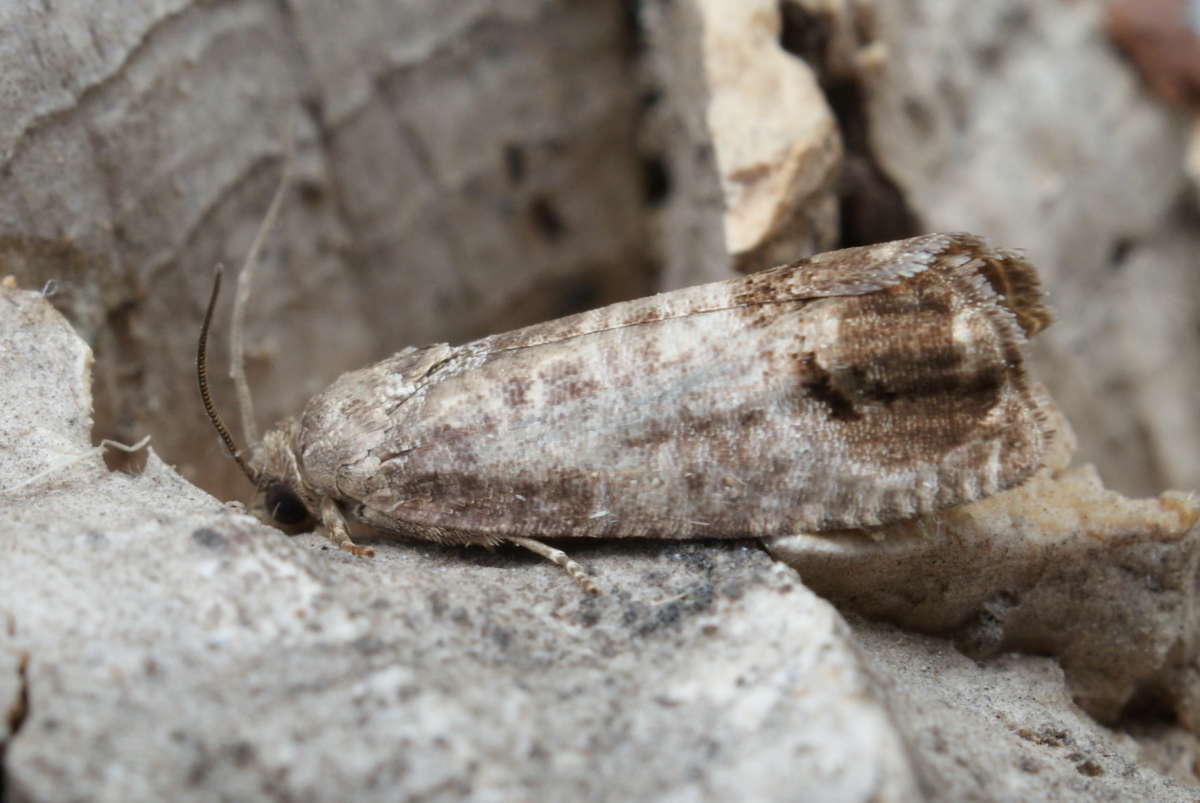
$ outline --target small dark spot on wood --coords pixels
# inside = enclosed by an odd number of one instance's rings
[[[1030,774],[1037,774],[1042,770],[1042,765],[1030,756],[1023,756],[1019,758],[1017,766],[1023,772]]]
[[[915,130],[917,134],[924,136],[930,135],[934,128],[934,118],[929,108],[924,102],[913,96],[904,97],[902,104],[904,115]]]
[[[491,640],[502,650],[507,650],[511,644],[512,636],[512,631],[508,629],[493,624],[486,627],[486,631]]]
[[[193,539],[198,545],[214,550],[224,548],[227,544],[227,539],[223,535],[216,531],[209,528],[201,528],[196,530],[192,534]]]
[[[510,182],[515,185],[522,183],[526,174],[526,163],[524,150],[520,145],[511,144],[504,147],[504,160],[506,172]]]
[[[999,28],[1009,36],[1015,36],[1030,28],[1032,21],[1032,15],[1029,9],[1019,4],[1014,4],[1002,13],[999,20]]]
[[[431,616],[435,619],[441,619],[448,609],[448,606],[443,596],[439,592],[435,592],[428,595],[428,600]]]
[[[244,768],[251,764],[257,757],[257,751],[253,743],[241,740],[234,743],[230,749],[230,756],[234,765],[239,768]]]
[[[207,756],[203,756],[192,763],[186,776],[186,782],[188,786],[195,787],[202,786],[212,767],[212,760]]]
[[[369,655],[377,653],[383,649],[383,642],[377,638],[370,636],[364,636],[357,639],[353,642],[353,647],[362,654]]]
[[[1007,41],[1002,39],[1001,42],[990,42],[983,45],[974,52],[974,59],[981,71],[993,71],[997,69],[1005,50],[1002,43]]]
[[[645,205],[650,208],[659,208],[670,195],[672,188],[671,176],[665,159],[660,153],[643,157],[641,164],[642,192]]]
[[[1123,269],[1136,243],[1134,239],[1130,237],[1119,237],[1111,245],[1108,257],[1109,268],[1115,272]]]
[[[620,4],[621,10],[623,39],[625,44],[626,55],[629,59],[635,57],[645,49],[645,39],[640,18],[640,12],[641,4],[640,0],[621,0]]]
[[[302,204],[312,207],[320,205],[324,200],[326,196],[325,188],[320,182],[312,180],[302,180],[297,182],[297,193]]]
[[[300,97],[300,102],[306,113],[310,119],[315,120],[324,121],[328,119],[320,96],[315,92],[305,92]]]
[[[532,201],[529,208],[529,214],[534,225],[547,240],[554,242],[561,240],[567,232],[565,224],[555,206],[545,196],[539,196]]]

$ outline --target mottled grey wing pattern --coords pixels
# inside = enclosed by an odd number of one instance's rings
[[[484,351],[497,351],[541,345],[586,334],[596,334],[619,328],[731,308],[835,296],[860,295],[881,290],[925,269],[936,259],[951,260],[950,251],[967,247],[980,251],[986,247],[976,236],[963,234],[933,234],[924,237],[826,253],[736,279],[711,283],[624,302],[485,338],[463,348]],[[920,248],[909,247],[919,240]]]
[[[1027,263],[965,234],[933,236],[838,252],[744,277],[620,304],[440,351],[420,375],[375,376],[374,392],[391,381],[404,390],[386,412],[375,411],[366,450],[338,461],[336,485],[343,498],[361,503],[356,515],[375,526],[459,542],[510,536],[576,536],[668,538],[761,536],[872,525],[970,501],[1023,482],[1040,464],[1048,435],[1045,416],[1026,379],[1021,349],[1025,336],[1047,323],[1035,274]]]

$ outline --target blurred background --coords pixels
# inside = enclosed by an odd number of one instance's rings
[[[463,340],[631,297],[765,267],[825,250],[939,230],[967,230],[1026,253],[1041,269],[1058,321],[1035,342],[1035,370],[1061,404],[1109,486],[1137,496],[1200,485],[1196,400],[1200,394],[1200,233],[1196,187],[1200,166],[1194,109],[1200,101],[1200,12],[1190,0],[977,0],[968,4],[920,0],[472,0],[228,2],[99,0],[88,4],[7,3],[0,7],[0,273],[48,294],[95,350],[95,436],[132,442],[143,436],[187,477],[224,498],[249,498],[250,490],[208,426],[195,392],[194,347],[214,265],[240,266],[279,179],[289,126],[296,139],[295,181],[262,259],[247,325],[247,366],[262,426],[291,413],[339,374],[411,344]],[[214,390],[229,419],[236,419],[226,368],[229,292],[214,331]]]

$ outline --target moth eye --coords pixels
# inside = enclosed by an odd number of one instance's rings
[[[301,524],[310,518],[309,512],[303,503],[295,493],[283,483],[275,482],[269,485],[265,493],[264,504],[267,512],[273,520],[280,524],[288,526]]]

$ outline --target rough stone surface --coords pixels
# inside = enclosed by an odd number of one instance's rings
[[[1159,747],[1149,735],[1137,741],[1127,732],[1105,728],[1073,705],[1061,669],[1050,659],[1008,653],[982,665],[961,654],[945,642],[854,619],[852,628],[868,665],[886,689],[890,707],[919,768],[926,800],[953,803],[961,801],[1195,801],[1194,744],[1184,748],[1189,757],[1171,768],[1164,749],[1161,763],[1147,756]]]

